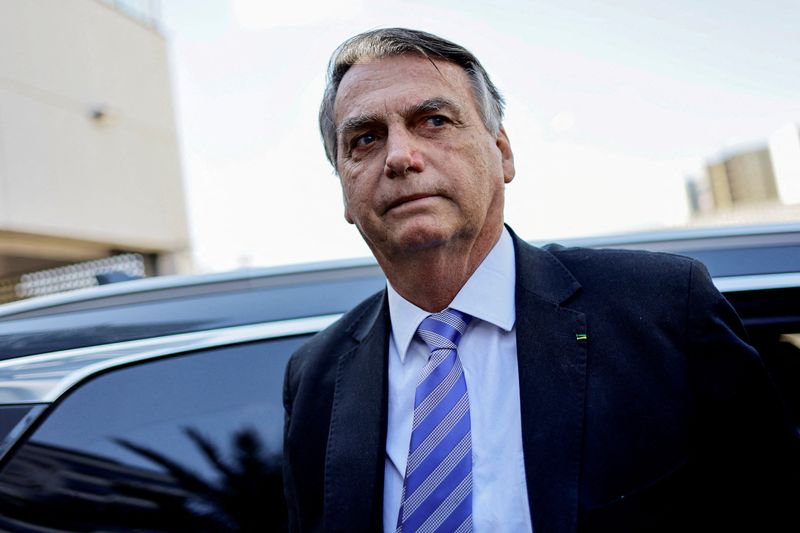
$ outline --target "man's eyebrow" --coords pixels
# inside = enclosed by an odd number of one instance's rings
[[[434,97],[408,107],[403,110],[403,115],[407,117],[422,114],[444,110],[449,110],[460,116],[463,107],[456,102],[448,98],[442,97]]]
[[[460,116],[462,112],[462,106],[456,102],[448,98],[442,97],[434,97],[415,104],[410,105],[402,110],[403,117],[411,117],[422,114],[444,110],[448,110]],[[337,129],[338,138],[342,139],[354,132],[362,130],[366,128],[382,122],[383,120],[380,115],[371,113],[367,113],[345,119]]]
[[[343,122],[337,129],[338,138],[342,138],[355,131],[361,130],[368,126],[373,125],[381,121],[380,117],[376,114],[368,113],[349,118],[343,121]]]

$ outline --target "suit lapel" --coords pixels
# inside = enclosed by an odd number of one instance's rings
[[[559,261],[548,252],[531,247],[514,236],[517,266],[516,307],[517,346],[520,386],[521,419],[527,488],[534,531],[563,533],[574,532],[577,526],[578,494],[586,378],[586,341],[579,336],[587,333],[584,314],[561,306],[581,286]]]
[[[388,306],[385,293],[353,326],[350,332],[358,344],[339,358],[326,454],[325,480],[324,531],[365,531],[381,529],[385,439],[387,414],[387,348],[390,328]]]

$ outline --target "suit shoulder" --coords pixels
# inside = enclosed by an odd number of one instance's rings
[[[656,300],[662,305],[676,304],[683,305],[692,295],[715,299],[717,292],[705,266],[696,259],[671,253],[621,249],[594,249],[573,247],[569,248],[558,245],[549,245],[543,248],[555,257],[575,278],[581,286],[584,294],[614,300],[623,305],[632,306],[640,305],[647,306]]]
[[[578,247],[567,247],[557,244],[550,244],[543,247],[573,273],[589,272],[594,276],[600,275],[645,277],[659,279],[663,277],[677,276],[685,277],[694,269],[698,269],[703,272],[707,271],[703,264],[692,258],[672,253],[625,249],[598,249]]]

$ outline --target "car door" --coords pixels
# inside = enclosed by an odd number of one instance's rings
[[[289,356],[308,336],[293,336],[203,349],[116,367],[84,380],[48,408],[48,412],[8,454],[0,471],[0,529],[12,531],[106,531],[201,532],[286,530],[286,512],[282,488],[281,465],[283,416],[282,393],[283,370]]]

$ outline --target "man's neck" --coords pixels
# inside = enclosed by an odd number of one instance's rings
[[[471,243],[471,246],[460,243],[416,251],[401,258],[393,258],[389,269],[379,257],[379,262],[393,288],[408,301],[429,312],[439,312],[448,306],[498,241],[502,230],[501,225],[498,230]]]

